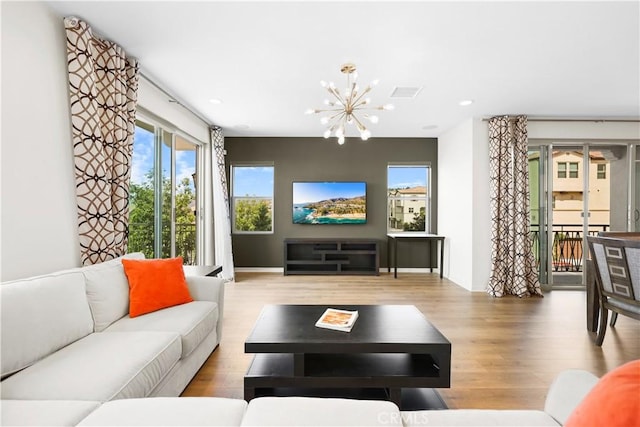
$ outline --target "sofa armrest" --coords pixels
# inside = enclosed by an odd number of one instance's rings
[[[204,276],[186,276],[186,279],[189,290],[194,300],[203,301],[209,301],[216,302],[218,306],[219,316],[216,329],[218,341],[220,343],[221,339],[224,308],[224,299],[225,281],[220,278]]]
[[[544,410],[563,426],[569,416],[578,405],[599,380],[599,378],[589,372],[581,370],[567,370],[560,373],[553,382],[550,387],[546,398]]]

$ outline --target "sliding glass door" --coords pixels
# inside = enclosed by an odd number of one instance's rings
[[[538,263],[540,282],[557,288],[583,286],[584,280],[584,265],[587,250],[586,235],[596,235],[602,231],[626,231],[631,228],[630,213],[630,197],[632,189],[638,187],[632,177],[637,181],[638,174],[630,170],[635,163],[629,161],[630,146],[625,144],[602,144],[548,144],[532,145],[529,152],[531,227],[533,249]]]
[[[199,254],[197,249],[199,245],[199,202],[197,181],[200,150],[200,145],[175,132],[165,129],[151,121],[137,120],[136,125],[132,163],[130,204],[129,252],[141,251],[149,258],[162,258],[182,256],[185,264],[197,264]]]

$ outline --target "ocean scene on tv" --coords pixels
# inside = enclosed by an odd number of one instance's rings
[[[293,223],[298,224],[366,224],[366,182],[293,182]]]

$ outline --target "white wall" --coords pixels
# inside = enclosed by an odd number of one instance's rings
[[[472,191],[473,173],[473,152],[470,144],[473,137],[473,123],[471,119],[440,136],[438,140],[438,234],[445,236],[445,251],[444,274],[447,278],[467,289],[472,289],[473,277],[473,248],[472,244],[473,224],[473,195]]]
[[[1,281],[78,266],[80,261],[77,225],[66,63],[66,45],[63,21],[44,4],[32,2],[1,2],[2,89],[1,172]]]

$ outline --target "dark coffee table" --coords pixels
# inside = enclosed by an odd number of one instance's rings
[[[276,396],[286,395],[348,397],[391,400],[404,410],[427,409],[445,409],[446,405],[434,388],[450,388],[451,344],[423,315],[414,305],[331,305],[333,309],[358,310],[359,316],[351,332],[334,331],[315,327],[315,323],[327,307],[326,305],[267,305],[263,309],[245,345],[245,353],[256,353],[244,379],[245,400],[267,395]]]

